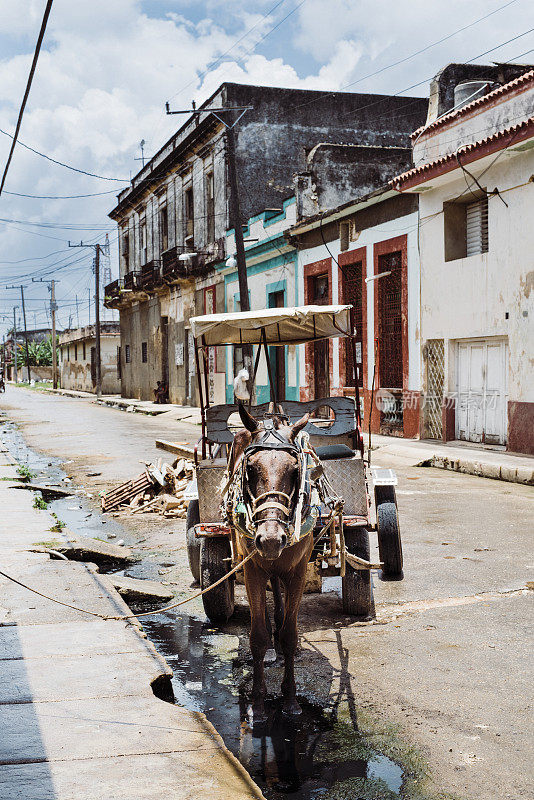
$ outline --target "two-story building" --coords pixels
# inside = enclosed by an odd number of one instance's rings
[[[358,155],[368,188],[375,188],[400,170],[399,157],[409,164],[409,133],[424,121],[427,108],[427,99],[272,88],[223,83],[131,181],[131,185],[119,195],[117,205],[109,215],[118,223],[120,248],[120,278],[106,287],[106,305],[120,311],[122,395],[151,400],[158,379],[167,383],[171,402],[190,404],[196,402],[193,350],[189,321],[190,316],[225,309],[225,278],[215,267],[230,256],[226,233],[235,224],[229,214],[228,159],[235,159],[242,224],[260,213],[283,213],[284,201],[293,196],[295,175],[299,174],[306,183],[308,208],[316,208],[314,185],[310,181],[308,156],[320,142],[324,147],[313,155],[324,164],[346,160],[344,145],[381,149],[391,147],[390,173],[374,169],[369,163],[369,150]],[[224,361],[213,359],[215,391],[224,397],[226,381]],[[237,121],[230,140],[227,126]],[[327,143],[338,146],[328,152]]]
[[[424,401],[421,405],[421,426],[424,437],[463,440],[505,446],[514,451],[534,454],[534,382],[531,375],[534,362],[534,145],[534,69],[515,65],[478,66],[479,74],[465,74],[466,65],[449,65],[432,83],[428,123],[413,134],[414,167],[392,180],[392,186],[406,198],[419,196],[418,244],[421,261],[421,309],[420,330]]]

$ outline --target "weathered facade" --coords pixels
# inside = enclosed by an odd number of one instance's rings
[[[59,336],[59,375],[61,388],[89,392],[96,392],[96,350],[95,325],[89,325],[84,327],[62,332]],[[102,390],[103,394],[119,394],[121,386],[119,370],[120,356],[120,337],[119,324],[115,322],[102,322],[101,327],[101,364]]]
[[[462,78],[481,78],[478,97],[462,105],[461,98],[477,86],[456,86],[456,103],[451,95],[448,77],[446,87],[439,87],[440,77],[450,75],[451,69],[442,71],[434,83],[435,97],[448,96],[450,112],[440,117],[434,112],[426,126],[413,134],[414,167],[391,182],[406,198],[419,196],[420,212],[419,238],[421,257],[421,332],[424,403],[420,414],[423,436],[507,445],[510,450],[534,454],[534,385],[531,377],[534,360],[534,273],[533,269],[534,229],[531,221],[534,204],[534,69],[514,67],[524,73],[503,84],[493,82],[497,68],[481,68],[477,74],[462,72]],[[487,85],[483,84],[488,72],[493,80]]]
[[[288,242],[284,234],[296,221],[296,202],[294,197],[285,201],[281,212],[265,211],[250,218],[244,231],[246,239],[252,243],[245,247],[250,307],[257,310],[276,307],[290,307],[298,304],[297,263],[297,253],[293,245]],[[298,350],[295,345],[287,348],[268,348],[277,397],[292,400],[299,399],[298,376]],[[234,403],[233,380],[243,365],[243,356],[240,348],[218,348],[225,359],[226,379],[225,402]],[[225,300],[224,310],[230,312],[240,310],[240,298],[237,272],[235,266],[227,267],[223,261],[218,272],[224,276]],[[255,383],[256,403],[268,402],[270,398],[267,363],[261,352]],[[235,249],[234,230],[229,230],[227,237],[227,250],[232,253]],[[254,347],[254,361],[258,348]]]
[[[406,155],[410,132],[426,118],[427,101],[413,97],[407,107],[406,98],[345,93],[330,93],[260,87],[224,83],[200,109],[248,109],[229,137],[226,125],[237,119],[241,111],[228,110],[194,115],[146,165],[119,196],[111,217],[118,222],[120,245],[120,278],[106,288],[106,305],[120,310],[122,394],[151,400],[157,380],[167,383],[171,402],[190,404],[196,402],[192,340],[189,327],[190,316],[224,309],[225,288],[222,273],[215,268],[229,256],[226,232],[234,225],[229,215],[228,160],[235,153],[242,222],[265,210],[269,213],[282,212],[284,200],[293,196],[295,175],[308,172],[307,154],[320,142],[341,145],[364,145],[377,155],[382,148],[398,149]],[[225,363],[215,358],[213,386],[217,396],[226,393]],[[369,169],[362,150],[360,157],[367,187],[376,188],[383,180],[383,170]],[[339,195],[327,195],[327,202],[340,202]],[[346,187],[352,184],[347,170]]]
[[[301,221],[290,230],[290,240],[298,250],[298,296],[300,304],[349,304],[353,306],[356,337],[356,373],[348,344],[345,340],[320,341],[299,347],[299,385],[301,400],[327,396],[354,396],[357,379],[359,385],[364,425],[368,426],[373,380],[375,388],[371,420],[373,432],[416,438],[419,432],[420,373],[419,366],[419,297],[420,277],[417,244],[417,198],[400,196],[387,186],[366,196],[355,199],[327,213]]]

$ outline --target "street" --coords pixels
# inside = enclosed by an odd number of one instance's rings
[[[405,562],[404,580],[385,582],[373,574],[376,621],[358,624],[343,615],[337,592],[305,595],[300,614],[301,650],[296,663],[298,694],[314,706],[333,709],[337,720],[368,739],[381,754],[402,767],[404,774],[403,797],[474,800],[531,798],[532,743],[530,734],[532,675],[529,642],[532,593],[525,588],[532,576],[532,487],[409,465],[399,459],[386,461],[379,448],[373,452],[374,465],[395,467],[399,478],[398,497]],[[176,422],[171,413],[156,418],[127,413],[81,401],[9,386],[0,403],[5,419],[17,422],[30,449],[59,458],[75,484],[95,493],[136,475],[142,462],[162,455],[154,445],[156,437],[193,443],[199,436],[199,427]],[[136,576],[165,579],[174,591],[186,597],[192,584],[187,565],[183,522],[148,514],[131,517],[120,515],[134,550],[144,558]],[[152,617],[143,625],[178,675],[187,668],[183,660],[198,660],[208,634],[200,600],[162,618]],[[240,586],[236,618],[219,634],[209,628],[210,649],[228,650],[234,660],[237,641],[241,659],[248,659],[246,599]],[[211,677],[215,693],[240,675],[247,686],[247,670],[240,666],[232,672],[231,661],[222,687]],[[275,664],[266,670],[269,693],[279,694],[280,666]],[[203,700],[223,738],[239,736],[239,731],[220,730],[216,718],[217,696]],[[173,651],[168,638],[188,627],[188,649]],[[372,797],[401,797],[384,793]]]

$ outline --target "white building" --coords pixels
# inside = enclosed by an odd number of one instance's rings
[[[96,330],[95,325],[89,325],[84,327],[65,331],[59,334],[59,372],[61,388],[88,392],[92,393],[96,392]],[[101,364],[102,390],[103,394],[120,394],[121,385],[120,378],[120,330],[118,322],[102,322],[101,327]]]
[[[421,333],[423,378],[422,435],[447,440],[456,439],[505,445],[512,451],[534,454],[534,382],[531,375],[534,362],[534,69],[496,88],[484,81],[456,86],[456,107],[448,114],[428,119],[426,126],[413,134],[414,167],[390,182],[400,193],[419,195],[419,243],[421,258]],[[477,98],[461,105],[462,96],[478,93]]]
[[[354,309],[354,324],[356,335],[356,367],[365,428],[368,424],[373,384],[375,390],[371,421],[373,431],[412,438],[419,435],[419,403],[421,393],[419,295],[420,287],[419,258],[417,242],[417,197],[402,196],[387,186],[366,196],[349,201],[332,210],[298,222],[291,230],[291,240],[298,249],[297,294],[299,304],[351,304]],[[350,350],[346,340],[334,339],[299,346],[299,383],[301,400],[330,396],[355,396],[355,378]]]

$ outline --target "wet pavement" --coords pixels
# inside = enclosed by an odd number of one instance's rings
[[[172,681],[175,703],[193,711],[202,711],[224,739],[225,743],[264,792],[267,800],[277,800],[288,795],[298,800],[326,798],[351,798],[393,800],[402,797],[403,769],[388,757],[375,750],[357,728],[357,724],[339,720],[336,707],[321,707],[300,696],[302,714],[297,720],[282,714],[280,697],[269,696],[266,706],[268,720],[260,725],[253,723],[248,705],[251,671],[247,637],[243,632],[248,628],[249,619],[246,607],[240,606],[230,625],[222,631],[212,628],[207,621],[188,614],[168,612],[143,621],[143,627],[149,638],[167,661],[174,673]],[[58,458],[50,458],[31,449],[16,424],[5,419],[0,425],[0,437],[14,458],[34,475],[31,481],[39,485],[73,490],[73,495],[48,502],[48,507],[75,535],[103,538],[111,533],[125,541],[131,539],[126,528],[114,519],[107,519],[90,507],[82,492],[68,477]],[[142,577],[154,570],[154,564],[142,560],[120,573],[133,577]],[[134,606],[133,611],[147,610],[149,606]]]
[[[440,800],[522,800],[531,797],[531,780],[526,768],[531,750],[532,691],[530,608],[533,594],[524,588],[531,575],[532,488],[404,464],[398,459],[398,495],[406,570],[404,582],[383,582],[373,575],[378,624],[361,626],[342,615],[337,593],[304,596],[300,617],[301,648],[296,663],[298,694],[305,714],[291,725],[278,712],[281,666],[275,663],[267,669],[270,717],[264,729],[251,728],[247,710],[251,666],[248,647],[248,613],[241,586],[237,589],[237,612],[230,625],[218,632],[207,623],[199,599],[186,607],[187,612],[143,619],[144,628],[173,668],[176,702],[204,711],[270,798],[293,794],[297,798]],[[98,407],[74,400],[45,397],[11,387],[1,404],[21,427],[29,446],[62,458],[65,470],[94,497],[80,496],[79,502],[56,501],[73,517],[65,520],[78,535],[85,526],[103,539],[110,523],[118,526],[126,544],[133,544],[141,560],[126,571],[134,577],[156,578],[171,586],[180,599],[195,590],[187,566],[182,522],[165,520],[149,514],[102,523],[96,504],[98,492],[137,473],[140,459],[162,455],[153,448],[156,437],[192,442],[196,434],[192,427]],[[373,453],[376,466],[389,466],[389,454]]]

